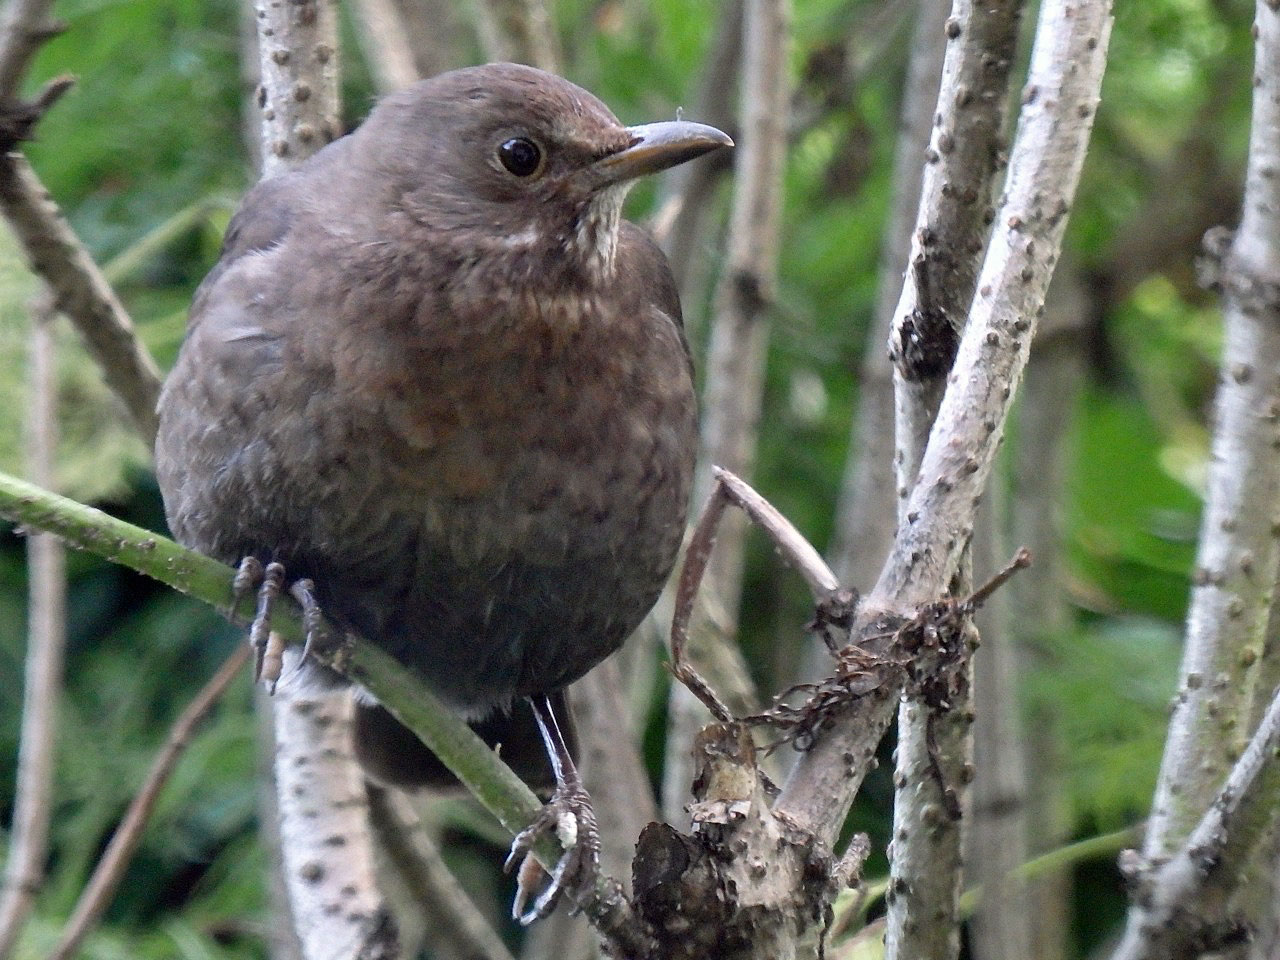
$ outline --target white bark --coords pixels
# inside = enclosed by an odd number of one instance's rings
[[[909,273],[893,315],[890,352],[894,362],[895,458],[899,521],[904,519],[908,493],[912,489],[946,383],[956,339],[973,294],[988,231],[987,218],[1002,150],[1005,106],[1022,0],[986,3],[957,0],[942,30],[948,41],[911,250]],[[962,878],[959,797],[964,791],[972,769],[972,688],[967,665],[960,674],[948,709],[932,709],[909,697],[899,708],[891,872],[886,931],[886,957],[949,960],[959,954],[958,909]],[[968,562],[952,589],[968,589]]]
[[[363,776],[351,753],[351,697],[346,690],[325,696],[302,699],[279,698],[274,710],[277,746],[276,769],[281,827],[281,846],[294,921],[307,960],[343,960],[369,957],[394,958],[400,955],[395,926],[377,888]]]
[[[964,335],[937,420],[891,554],[875,588],[868,594],[854,632],[874,630],[875,620],[886,613],[912,617],[919,606],[943,596],[971,534],[977,497],[985,485],[1026,360],[1079,176],[1097,103],[1111,26],[1109,2],[1058,0],[1042,5],[1024,104],[1009,164],[1009,179]],[[897,697],[878,690],[854,704],[820,736],[812,749],[802,757],[776,805],[777,812],[830,845],[874,754],[874,746],[890,719]]]
[[[1218,229],[1207,237],[1213,280],[1224,292],[1224,350],[1206,507],[1201,532],[1181,676],[1143,853],[1134,875],[1137,892],[1118,958],[1165,956],[1171,944],[1212,942],[1228,894],[1245,865],[1243,855],[1257,839],[1258,816],[1247,815],[1248,799],[1261,790],[1262,803],[1275,804],[1275,773],[1245,770],[1248,752],[1231,768],[1247,733],[1280,555],[1280,526],[1275,517],[1280,485],[1280,261],[1280,177],[1280,7],[1262,0],[1256,4],[1254,98],[1243,216],[1233,240]],[[1253,751],[1261,739],[1271,755],[1279,708],[1273,702],[1248,750]]]
[[[258,104],[261,109],[263,155],[262,177],[271,177],[295,165],[341,134],[339,115],[337,26],[334,0],[256,0],[260,73]]]

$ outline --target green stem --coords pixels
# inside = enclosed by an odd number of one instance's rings
[[[0,515],[22,526],[53,533],[70,545],[143,573],[183,593],[211,605],[234,622],[244,625],[252,614],[252,597],[237,610],[232,587],[234,571],[228,566],[187,549],[167,538],[0,472]],[[535,796],[475,733],[391,658],[369,643],[346,640],[336,644],[316,644],[316,658],[363,685],[415,733],[508,830],[515,833],[531,821],[542,806]],[[302,631],[298,607],[290,600],[281,599],[273,614],[270,627],[292,642],[301,642]],[[559,852],[551,840],[536,849],[540,860],[554,864]],[[331,636],[341,636],[342,632],[330,626]]]

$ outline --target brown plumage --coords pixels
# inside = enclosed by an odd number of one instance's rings
[[[729,143],[717,130],[683,122],[626,129],[595,97],[566,81],[527,67],[497,64],[447,73],[384,99],[361,127],[288,173],[255,186],[231,223],[220,261],[197,292],[183,349],[161,397],[156,463],[170,525],[180,541],[231,564],[246,556],[283,563],[289,579],[312,578],[324,613],[389,652],[467,718],[477,722],[522,698],[556,693],[616,649],[649,609],[672,567],[685,519],[695,445],[695,398],[676,290],[663,255],[644,231],[618,218],[631,179]],[[383,779],[409,783],[432,779],[425,760],[365,716],[365,733],[393,744],[390,754],[365,748],[365,759]]]

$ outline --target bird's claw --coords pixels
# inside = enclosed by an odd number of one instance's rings
[[[280,635],[270,630],[270,620],[275,605],[282,591],[285,578],[285,568],[281,563],[273,562],[265,566],[254,556],[245,556],[238,567],[233,584],[236,609],[247,595],[255,591],[257,595],[255,613],[249,630],[249,641],[255,655],[254,682],[264,682],[273,695],[283,670],[284,643]],[[305,661],[322,626],[322,614],[314,593],[314,583],[309,579],[300,579],[289,586],[289,592],[302,608],[305,642],[301,662]]]
[[[512,917],[525,926],[550,915],[565,891],[584,886],[598,873],[600,844],[598,827],[589,796],[579,784],[558,789],[533,822],[515,837],[504,867],[508,872],[518,863],[517,888],[512,907]],[[553,830],[565,851],[550,873],[547,883],[529,908],[529,901],[540,870],[531,852],[539,837]]]

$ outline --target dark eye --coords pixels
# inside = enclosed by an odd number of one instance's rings
[[[526,138],[513,138],[502,143],[497,152],[502,164],[509,172],[518,177],[527,177],[539,171],[542,163],[542,152],[536,143]]]

